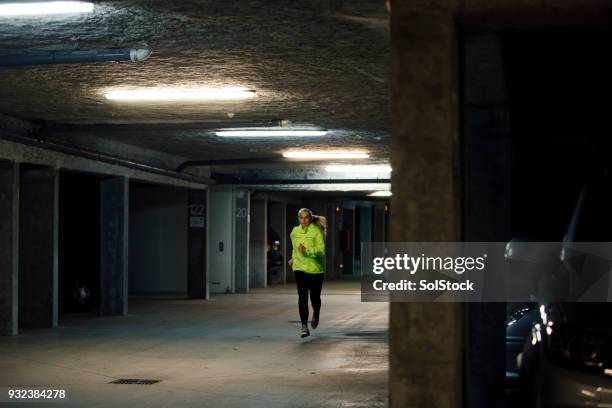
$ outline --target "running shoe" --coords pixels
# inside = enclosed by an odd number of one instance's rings
[[[301,333],[301,338],[302,338],[306,337],[310,335],[307,324],[302,324]]]

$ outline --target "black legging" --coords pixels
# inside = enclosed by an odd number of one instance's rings
[[[310,297],[313,309],[313,314],[315,319],[318,319],[321,306],[321,300],[320,296],[324,277],[324,273],[311,274],[300,271],[294,271],[296,279],[299,301],[298,300],[300,318],[302,324],[307,324],[309,314],[308,303],[308,294],[310,291]]]

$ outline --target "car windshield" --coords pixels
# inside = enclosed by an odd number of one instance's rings
[[[590,184],[587,190],[577,219],[575,234],[572,241],[581,242],[612,242],[612,188],[606,179]]]

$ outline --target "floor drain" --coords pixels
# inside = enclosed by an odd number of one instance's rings
[[[144,379],[117,379],[119,380],[112,381],[111,384],[133,384],[144,385],[148,385],[160,382],[160,380]]]

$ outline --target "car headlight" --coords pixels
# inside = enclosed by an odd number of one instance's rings
[[[547,339],[547,348],[550,358],[560,364],[581,370],[609,376],[612,368],[612,338],[601,334],[591,333],[568,327],[554,327],[550,332]]]

